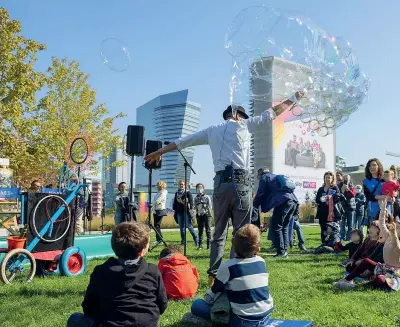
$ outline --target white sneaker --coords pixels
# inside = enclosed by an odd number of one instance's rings
[[[347,279],[343,279],[336,282],[335,283],[334,281],[333,286],[339,289],[345,290],[349,290],[354,288],[355,286],[356,285],[352,282],[345,280]]]

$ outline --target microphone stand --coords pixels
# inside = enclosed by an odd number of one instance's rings
[[[188,207],[187,206],[187,193],[185,194],[184,203],[185,208],[184,215],[184,254],[186,257],[187,247],[187,243],[186,239],[187,231],[186,231]],[[177,148],[177,150],[180,154],[182,157],[184,161],[184,169],[185,173],[184,177],[185,183],[185,187],[186,189],[188,185],[187,182],[187,168],[189,167],[193,174],[197,174],[196,173],[185,157],[181,151]],[[190,188],[189,186],[189,190],[190,192]]]
[[[134,201],[133,190],[133,182],[134,164],[134,157],[132,154],[131,158],[130,177],[129,199],[129,220],[132,221],[137,221],[137,218],[134,212],[135,205]]]

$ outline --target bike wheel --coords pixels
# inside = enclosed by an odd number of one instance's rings
[[[34,278],[36,270],[36,262],[34,257],[28,250],[24,249],[15,249],[7,253],[1,264],[0,268],[0,272],[2,281],[6,284],[10,284],[14,282],[30,282]]]
[[[71,222],[71,213],[70,208],[66,202],[63,198],[57,195],[48,195],[39,200],[39,201],[36,205],[33,211],[32,220],[32,228],[35,235],[36,236],[43,241],[49,243],[55,242],[61,239],[66,235],[69,230],[69,229]],[[65,226],[65,230],[58,234],[61,236],[54,238],[56,239],[48,239],[44,237],[48,231],[47,229],[44,234],[40,236],[40,231],[38,231],[38,229],[36,225],[36,219],[37,211],[41,203],[46,200],[50,199],[51,198],[57,199],[61,203],[62,203],[68,214],[67,218],[65,219],[67,222]]]

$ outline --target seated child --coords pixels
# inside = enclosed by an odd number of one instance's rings
[[[157,327],[160,316],[166,309],[168,300],[161,275],[156,265],[148,264],[144,258],[149,248],[150,233],[146,225],[135,222],[124,222],[114,227],[111,240],[112,248],[117,257],[110,258],[102,264],[95,267],[90,277],[90,281],[82,305],[84,314],[74,313],[67,322],[67,327],[92,326],[112,327],[135,326]]]
[[[373,221],[369,227],[368,236],[361,245],[356,251],[353,255],[349,261],[346,266],[346,271],[351,272],[361,263],[363,259],[368,258],[374,251],[379,244],[378,240],[379,238],[380,229],[377,221]]]
[[[347,251],[348,249],[349,253],[348,260],[341,264],[342,266],[346,266],[348,262],[363,242],[363,235],[361,231],[362,230],[353,230],[350,235],[350,242],[345,245],[341,243],[339,243],[335,244],[335,251],[340,252]]]
[[[257,326],[262,327],[268,325],[269,316],[273,309],[273,301],[269,291],[268,282],[268,275],[265,262],[261,257],[256,255],[260,250],[260,242],[261,234],[259,228],[251,224],[247,224],[238,230],[233,239],[233,246],[235,251],[236,257],[225,262],[219,267],[215,281],[211,289],[206,294],[204,300],[198,299],[193,302],[191,311],[193,315],[209,320],[211,319],[211,309],[213,304],[223,292],[226,296],[230,304],[231,310],[229,326]]]
[[[335,252],[335,246],[338,246],[339,242],[341,245],[341,240],[339,232],[340,232],[340,227],[338,223],[334,222],[329,222],[325,225],[327,225],[327,235],[324,241],[324,243],[315,249],[314,252],[316,254],[331,253]]]
[[[380,244],[379,247],[384,244],[382,248],[383,256],[383,262],[376,262],[369,258],[365,259],[345,278],[334,284],[334,286],[343,289],[351,289],[355,287],[354,280],[357,277],[361,276],[367,272],[371,279],[365,285],[387,290],[400,290],[400,261],[399,257],[400,249],[400,244],[398,236],[396,223],[392,222],[387,225],[387,220],[386,201],[383,201],[384,206],[381,208],[379,220],[380,234],[379,240]]]
[[[168,298],[176,300],[182,299],[191,298],[196,294],[198,287],[199,274],[195,266],[193,266],[189,260],[182,253],[181,247],[176,245],[169,245],[168,247],[163,249],[160,254],[160,259],[158,266],[162,276]]]

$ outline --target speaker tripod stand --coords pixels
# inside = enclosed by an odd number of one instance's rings
[[[164,240],[161,234],[154,226],[151,221],[152,203],[152,168],[148,168],[149,172],[148,192],[148,225],[156,234],[156,236],[158,240],[156,244],[152,246],[149,250],[149,252],[152,252],[158,245],[162,243],[167,248],[167,244]]]

